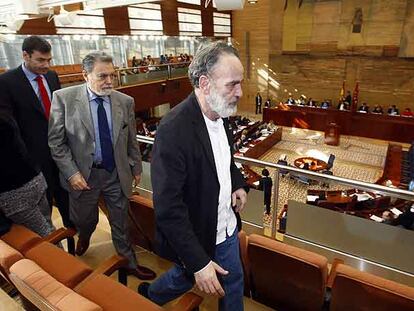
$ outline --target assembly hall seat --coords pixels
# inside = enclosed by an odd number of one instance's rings
[[[1,257],[4,253],[9,256],[0,262],[7,264],[8,268],[3,270],[7,273],[8,280],[15,285],[22,297],[24,305],[29,308],[33,305],[42,310],[74,310],[74,305],[79,310],[164,310],[125,286],[108,277],[114,272],[119,270],[118,275],[126,273],[123,268],[127,265],[127,258],[115,255],[108,259],[95,270],[62,249],[48,242],[36,239],[36,243],[31,247],[27,247],[27,243],[14,243],[18,245],[25,245],[20,253],[3,241],[0,241],[0,247]],[[201,303],[202,298],[192,293],[188,293],[182,297],[172,310],[191,310]]]
[[[252,298],[257,301],[277,310],[321,310],[324,303],[328,274],[328,260],[323,256],[285,244],[263,236],[253,234],[248,237],[247,248],[247,257],[248,265],[244,261],[244,266],[247,270]]]
[[[72,240],[76,232],[72,229],[67,229],[61,228],[53,232],[49,235],[43,238],[42,237],[23,226],[13,224],[9,231],[0,237],[0,273],[6,280],[10,282],[9,276],[9,268],[16,262],[24,258],[27,253],[36,246],[42,243],[49,243],[50,245],[58,243],[64,239]],[[73,244],[72,242],[67,244]]]
[[[394,310],[405,311],[414,310],[414,288],[388,280],[382,278],[353,268],[340,263],[336,268],[331,294],[330,309],[332,311],[367,310],[384,311]]]
[[[91,274],[75,287],[71,288],[66,286],[57,280],[33,261],[27,259],[23,259],[14,264],[11,268],[10,277],[23,297],[33,305],[41,310],[62,311],[69,311],[73,310],[82,311],[115,311],[143,310],[148,311],[165,309],[153,303],[134,291],[124,286],[98,271]],[[181,297],[177,303],[172,306],[169,310],[190,311],[197,307],[202,301],[201,297],[193,293],[187,293]]]
[[[155,229],[155,214],[153,206],[153,201],[145,197],[138,195],[132,195],[129,202],[130,204],[129,213],[130,233],[133,243],[150,251],[154,251]]]

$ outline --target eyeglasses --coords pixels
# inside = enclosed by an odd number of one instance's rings
[[[108,74],[102,73],[98,73],[100,74],[95,74],[95,75],[97,79],[97,80],[102,81],[106,80],[107,78],[111,78],[109,79],[113,80],[117,79],[117,74],[115,73]]]

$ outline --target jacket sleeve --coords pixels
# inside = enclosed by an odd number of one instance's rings
[[[53,97],[50,116],[49,120],[48,141],[49,146],[51,151],[51,154],[59,169],[64,176],[66,180],[72,176],[79,171],[79,170],[75,162],[70,148],[67,143],[67,140],[65,126],[65,104],[59,93],[55,92]]]
[[[189,218],[188,207],[184,201],[184,195],[187,173],[186,156],[183,148],[184,137],[180,140],[179,135],[176,129],[171,129],[172,126],[165,126],[161,125],[158,129],[153,151],[153,156],[151,166],[151,171],[153,191],[153,196],[157,227],[167,240],[169,245],[174,251],[189,272],[194,273],[200,270],[208,264],[211,259],[207,254],[196,236],[192,225]]]
[[[136,131],[135,108],[135,104],[132,98],[128,108],[129,109],[128,114],[129,121],[128,122],[128,156],[130,167],[131,167],[132,175],[136,176],[142,173],[142,162],[139,144],[136,138]]]

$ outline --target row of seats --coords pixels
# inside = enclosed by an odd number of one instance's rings
[[[31,310],[35,307],[40,310],[54,310],[67,311],[76,309],[77,311],[120,310],[165,310],[132,290],[109,277],[114,272],[119,270],[119,274],[123,274],[123,268],[127,263],[127,259],[116,255],[107,260],[95,270],[62,249],[50,243],[52,241],[56,242],[56,238],[43,239],[24,227],[14,225],[11,230],[0,238],[0,258],[1,274],[16,287],[22,297],[25,307]],[[202,298],[194,293],[187,293],[174,305],[169,310],[192,310],[200,305]]]
[[[84,81],[82,74],[82,65],[80,64],[77,64],[73,65],[61,65],[51,66],[51,70],[54,70],[58,74],[61,85],[66,84],[80,82]]]
[[[335,311],[350,310],[374,310],[378,311],[393,310],[405,311],[414,310],[414,288],[381,278],[358,270],[338,262],[333,265],[328,275],[328,260],[323,256],[255,234],[248,236],[242,232],[239,233],[242,258],[245,276],[245,294],[259,302],[277,310],[331,310]]]
[[[328,260],[323,256],[255,234],[247,236],[242,230],[239,234],[241,256],[245,279],[245,296],[277,310],[317,310],[328,309],[327,297],[331,296],[329,304],[329,310],[402,310],[414,310],[414,288],[400,284],[366,273],[336,262],[332,265],[331,273],[328,273]],[[152,200],[136,195],[131,198],[129,212],[134,243],[150,250],[154,250],[155,224],[155,218]]]

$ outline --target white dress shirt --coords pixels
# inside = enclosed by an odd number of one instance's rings
[[[234,232],[237,225],[237,221],[231,205],[232,185],[230,169],[231,157],[230,148],[222,119],[220,118],[215,121],[212,121],[203,114],[204,119],[206,124],[213,152],[217,174],[220,186],[218,210],[217,226],[216,245],[220,244],[226,240],[226,235],[231,236]]]

